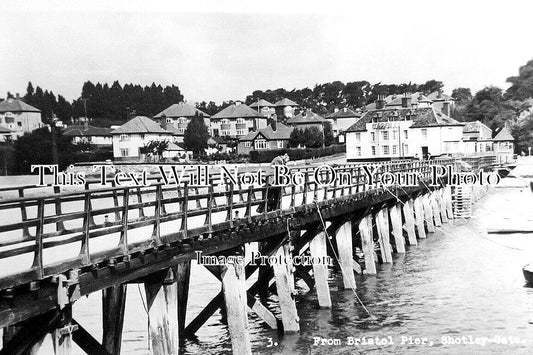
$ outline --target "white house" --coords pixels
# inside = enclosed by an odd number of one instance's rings
[[[211,117],[211,133],[213,137],[239,138],[253,131],[267,127],[267,117],[240,102],[237,102],[225,108]]]
[[[462,152],[463,124],[435,110],[432,106],[426,107],[412,107],[405,99],[402,107],[393,106],[385,107],[383,102],[376,103],[378,108],[367,112],[354,124],[346,130],[346,152],[348,161],[367,160],[386,160],[404,158],[421,157],[429,155],[436,156],[444,154],[454,154]]]
[[[332,131],[334,136],[340,143],[344,143],[345,139],[344,132],[350,127],[358,120],[360,119],[362,115],[361,112],[357,112],[345,107],[339,110],[335,110],[335,112],[326,116],[326,119],[331,123]]]
[[[263,99],[261,99],[249,105],[249,107],[255,110],[259,113],[266,117],[271,117],[276,113],[275,108],[276,106],[268,101]]]
[[[209,115],[190,104],[185,102],[181,102],[170,106],[153,117],[164,129],[168,129],[174,133],[174,142],[179,143],[183,142],[184,133],[189,123],[193,117],[198,116],[202,117],[207,128],[209,129],[210,125]]]
[[[27,104],[20,99],[18,93],[16,98],[10,98],[0,102],[0,125],[12,131],[12,138],[15,138],[24,134],[24,133],[28,133],[43,126],[40,110],[32,106]]]
[[[513,161],[514,151],[514,139],[505,125],[496,135],[493,139],[493,150],[497,157],[500,163],[505,163]]]
[[[475,121],[471,122],[467,122],[463,128],[464,154],[467,155],[473,155],[481,153],[492,152],[493,150],[492,130],[486,125],[479,121]]]
[[[113,140],[113,155],[116,160],[138,160],[142,159],[141,148],[142,148],[152,141],[172,141],[172,133],[162,128],[159,123],[156,122],[145,116],[136,116],[118,128],[111,132]]]
[[[66,136],[71,137],[74,144],[82,143],[89,143],[93,145],[100,146],[110,146],[114,143],[111,134],[112,128],[93,127],[86,122],[82,125],[72,125],[65,127],[63,135]]]

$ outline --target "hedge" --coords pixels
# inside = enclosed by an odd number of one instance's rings
[[[277,156],[287,153],[291,161],[297,160],[317,158],[319,157],[342,153],[346,152],[346,145],[333,145],[323,148],[288,149],[273,150],[263,151],[250,151],[250,162],[255,163],[263,163],[270,162]]]

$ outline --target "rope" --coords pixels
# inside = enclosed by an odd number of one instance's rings
[[[314,199],[315,204],[317,208],[317,211],[319,215],[324,232],[330,245],[334,255],[341,269],[341,271],[345,276],[349,275],[347,273],[340,262],[340,260],[335,250],[331,241],[332,237],[328,234],[324,219],[321,213],[320,208],[316,199]],[[377,318],[370,313],[370,312],[359,297],[353,288],[351,289],[355,296],[357,300],[370,318],[376,319]]]
[[[146,306],[145,301],[140,288],[140,284],[137,284],[139,293],[142,303],[144,309],[147,315],[150,313],[148,313],[147,304]]]

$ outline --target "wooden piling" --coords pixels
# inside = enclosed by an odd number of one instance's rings
[[[434,222],[436,227],[440,227],[442,226],[442,222],[440,216],[440,207],[438,203],[436,195],[437,193],[438,192],[434,191],[430,194],[430,203],[433,213]]]
[[[365,263],[365,274],[376,274],[376,270],[374,252],[374,246],[372,228],[372,219],[370,214],[362,219],[359,224],[359,229],[362,242],[362,247],[364,255]]]
[[[449,185],[444,188],[443,196],[445,201],[447,216],[450,221],[454,218],[453,214],[452,195],[452,189]]]
[[[293,276],[284,264],[274,263],[273,265],[274,275],[276,283],[276,287],[282,319],[283,329],[285,333],[298,332],[299,330],[299,320],[294,299],[292,294],[290,291],[290,285],[289,278]],[[284,246],[280,246],[275,254],[276,258],[281,258],[284,260],[286,256]]]
[[[102,290],[102,328],[103,330],[102,345],[110,354],[120,354],[124,318],[127,284],[123,284],[121,285],[113,286],[106,289]]]
[[[72,323],[72,306],[69,304],[64,307],[62,311],[62,318],[60,322],[60,326],[51,332],[54,351],[54,355],[70,355],[72,351],[72,333],[74,329]]]
[[[385,263],[393,263],[392,256],[390,241],[389,223],[389,219],[386,207],[378,211],[376,215],[377,230],[378,232],[382,261]]]
[[[178,305],[177,286],[174,272],[171,268],[162,273],[158,273],[149,278],[145,282],[145,288],[148,313],[149,341],[151,353],[155,355],[178,354]]]
[[[413,205],[412,200],[409,200],[404,203],[403,208],[402,206],[405,222],[405,229],[408,235],[408,240],[410,245],[417,245],[417,241],[415,231],[415,225],[412,206]]]
[[[395,205],[389,208],[389,212],[391,220],[393,232],[396,248],[396,253],[405,253],[405,241],[403,235],[402,228],[402,224],[401,213],[399,204],[395,204]]]
[[[429,194],[425,194],[422,199],[423,205],[424,214],[424,218],[428,232],[433,233],[435,232],[435,228],[433,220],[433,212],[430,201]]]
[[[418,238],[422,239],[426,239],[426,235],[424,225],[424,214],[422,198],[423,197],[419,196],[414,200],[414,207],[415,219],[416,229],[418,233]]]
[[[443,223],[447,223],[448,219],[446,210],[446,206],[443,195],[444,189],[442,188],[438,190],[437,189],[436,194],[437,202],[439,207],[440,215],[441,219]]]
[[[313,270],[319,305],[321,307],[331,307],[331,300],[328,282],[328,266],[322,263],[313,263]],[[327,256],[326,237],[325,232],[320,232],[311,240],[309,246],[312,257],[323,259]]]
[[[353,269],[353,256],[352,233],[352,225],[351,221],[346,221],[336,232],[336,239],[339,259],[339,263],[342,271],[343,280],[343,284],[345,289],[356,289],[356,284]]]
[[[189,261],[184,263],[179,264],[177,268],[177,286],[178,308],[178,333],[180,338],[184,340],[184,333],[186,318],[189,287],[191,266],[191,262]]]
[[[244,266],[239,264],[227,264],[222,267],[222,286],[227,313],[228,330],[230,335],[233,352],[234,355],[252,355],[250,339],[246,327],[246,309],[247,299],[245,295],[246,293],[245,283],[243,291],[243,284],[242,279],[245,279]]]

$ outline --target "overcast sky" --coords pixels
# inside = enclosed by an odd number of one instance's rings
[[[79,97],[83,81],[149,84],[177,84],[188,101],[243,99],[255,89],[264,89],[313,87],[315,83],[364,80],[374,83],[424,82],[431,79],[443,80],[447,92],[458,86],[469,87],[475,91],[487,85],[506,87],[505,78],[517,74],[519,67],[533,58],[532,1],[392,1],[260,1],[196,1],[188,5],[174,1],[115,1],[111,4],[99,0],[90,2],[56,1],[36,2],[26,1],[5,3],[0,16],[0,97],[5,97],[7,91],[25,93],[27,82],[63,95],[70,100]]]

